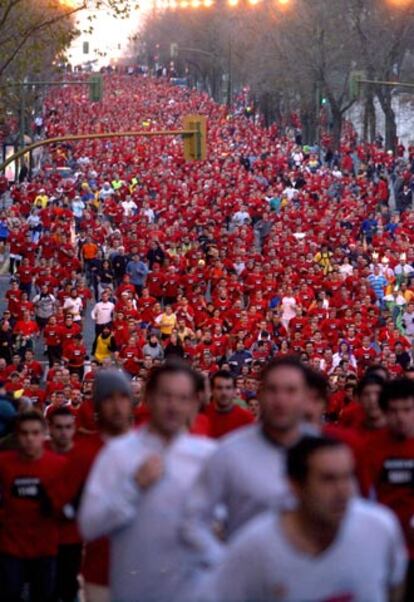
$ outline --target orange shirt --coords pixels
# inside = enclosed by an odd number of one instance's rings
[[[82,247],[82,253],[83,257],[85,260],[89,260],[93,259],[97,256],[98,250],[98,248],[96,244],[91,242],[92,243],[85,243]]]

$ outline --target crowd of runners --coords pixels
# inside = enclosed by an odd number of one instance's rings
[[[180,129],[184,115],[199,113],[208,117],[208,158],[201,162],[184,162],[182,140],[170,137],[91,140],[49,146],[38,171],[2,190],[0,218],[0,251],[10,279],[0,324],[0,599],[9,602],[74,602],[79,594],[89,602],[243,602],[277,600],[292,602],[379,602],[399,599],[408,573],[406,602],[414,600],[414,147],[389,153],[380,144],[362,144],[347,126],[340,151],[331,151],[328,135],[316,146],[303,145],[297,116],[282,134],[275,125],[266,129],[239,103],[232,113],[203,93],[170,84],[164,77],[106,75],[104,100],[92,104],[83,86],[62,87],[47,96],[38,133],[45,137],[108,131]]]

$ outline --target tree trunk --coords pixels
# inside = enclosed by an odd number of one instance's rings
[[[364,142],[367,142],[368,138],[369,120],[369,97],[367,96],[366,95],[364,108],[363,125],[362,138]]]
[[[331,105],[332,117],[332,135],[333,149],[335,150],[339,149],[341,140],[342,127],[343,121],[343,116],[342,112],[336,109]]]
[[[365,101],[364,118],[363,135],[363,139],[366,143],[367,141],[372,142],[375,140],[376,132],[376,116],[373,93],[369,90],[367,93]]]
[[[264,120],[265,126],[267,127],[270,125],[271,121],[271,115],[269,99],[269,93],[264,92],[260,97],[258,102],[259,110],[262,112]]]
[[[390,150],[395,151],[397,144],[397,128],[395,116],[395,112],[390,105],[385,112],[385,146],[386,150]]]
[[[371,95],[370,99],[369,112],[369,134],[368,132],[369,138],[369,142],[373,143],[375,141],[376,135],[376,128],[377,130],[376,121],[376,112],[375,108],[374,99],[372,95]]]
[[[397,144],[397,132],[396,117],[394,109],[392,107],[392,93],[390,89],[386,88],[379,88],[377,92],[377,96],[385,117],[385,149],[395,151]]]
[[[301,111],[301,117],[303,132],[303,140],[304,144],[309,145],[314,145],[317,140],[317,129],[318,125],[317,122],[317,118],[314,110],[312,110],[308,107],[303,107]]]

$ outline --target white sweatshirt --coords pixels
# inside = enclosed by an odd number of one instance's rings
[[[407,563],[407,554],[400,526],[392,512],[383,506],[355,498],[350,504],[337,536],[333,543],[320,554],[314,556],[298,551],[286,537],[278,515],[269,512],[257,517],[238,533],[229,547],[224,562],[199,583],[199,593],[193,592],[193,602],[296,602],[308,600],[334,600],[362,602],[387,602],[389,589],[400,586],[404,580]]]
[[[254,424],[224,438],[213,455],[208,460],[190,493],[186,506],[183,527],[183,537],[202,565],[214,565],[221,560],[225,551],[225,545],[215,537],[211,526],[217,518],[217,510],[224,511],[226,518],[225,531],[224,535],[226,540],[238,529],[256,515],[271,508],[282,507],[292,504],[293,500],[285,476],[285,449],[271,442],[264,434],[260,424]],[[303,433],[314,435],[316,431],[305,424],[302,428]]]
[[[98,456],[86,485],[80,508],[79,519],[80,530],[86,540],[93,540],[104,535],[109,536],[111,544],[110,579],[111,599],[117,602],[164,602],[175,599],[191,572],[191,552],[181,543],[179,527],[181,523],[184,504],[191,486],[205,460],[215,450],[215,443],[205,438],[181,434],[168,446],[157,436],[144,427],[108,443]],[[137,470],[148,457],[155,454],[162,456],[165,463],[165,473],[159,481],[145,491],[140,490],[134,479]]]
[[[102,325],[110,323],[112,321],[113,313],[115,307],[114,303],[110,302],[111,301],[106,302],[100,301],[94,307],[91,312],[91,318],[95,321],[97,325]]]

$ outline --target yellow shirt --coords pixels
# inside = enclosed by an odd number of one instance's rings
[[[101,363],[107,358],[111,355],[109,348],[111,341],[111,337],[103,338],[100,334],[97,339],[95,354],[96,359]]]
[[[171,335],[172,332],[176,325],[176,323],[177,319],[175,314],[174,313],[170,315],[169,315],[165,313],[161,315],[160,326],[160,330],[163,335]]]
[[[35,198],[34,203],[34,204],[36,207],[40,207],[43,209],[45,209],[47,207],[48,203],[48,196],[46,195],[39,195]]]

